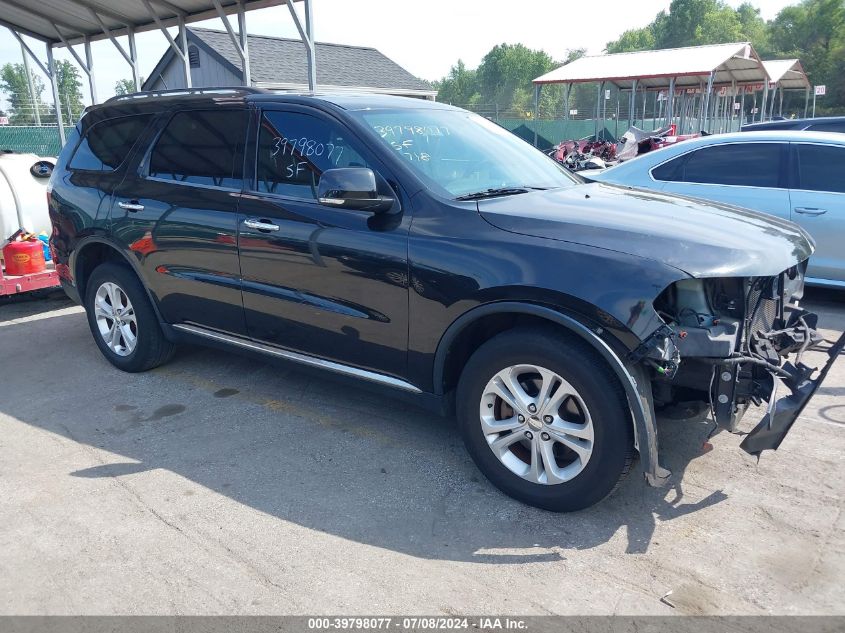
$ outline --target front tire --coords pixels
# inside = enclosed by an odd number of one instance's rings
[[[595,504],[613,491],[630,466],[633,454],[632,422],[622,389],[615,375],[599,357],[581,341],[552,330],[518,329],[500,334],[484,344],[472,356],[462,372],[457,391],[458,420],[465,445],[477,466],[492,483],[509,496],[530,505],[558,512],[579,510]]]
[[[134,272],[124,266],[110,262],[97,266],[87,284],[85,306],[90,329],[97,345],[104,356],[116,367],[127,372],[142,372],[158,366],[170,359],[174,349],[173,344],[166,340],[146,292]]]

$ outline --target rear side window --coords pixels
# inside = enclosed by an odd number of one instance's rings
[[[692,183],[702,183],[739,186],[777,187],[779,180],[781,153],[781,144],[773,143],[751,143],[741,144],[735,143],[704,148],[696,151],[689,156],[681,171],[681,177],[674,179]]]
[[[186,111],[175,114],[167,124],[155,144],[150,156],[148,173],[151,177],[185,183],[237,189],[241,189],[243,174],[243,148],[248,114],[243,110],[219,110],[215,111]]]
[[[808,127],[807,130],[815,131],[845,133],[845,121],[840,122],[829,122],[814,124]]]
[[[797,144],[799,188],[804,190],[845,193],[845,147]]]
[[[258,140],[256,174],[258,191],[305,199],[316,199],[317,184],[322,173],[327,169],[345,167],[370,167],[340,125],[329,121],[300,113],[277,111],[266,111],[262,117]]]
[[[654,179],[661,181],[675,181],[679,179],[679,171],[687,157],[686,155],[676,158],[654,168],[651,173]]]
[[[69,164],[70,169],[106,172],[116,170],[129,154],[135,142],[150,122],[152,115],[138,115],[111,119],[94,124],[86,133],[76,150]]]

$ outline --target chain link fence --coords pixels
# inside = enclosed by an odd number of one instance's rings
[[[54,125],[36,126],[11,126],[1,125],[0,130],[0,151],[9,151],[17,153],[32,153],[43,157],[57,156],[61,148],[58,127]],[[65,126],[66,137],[72,132],[73,126]]]
[[[595,137],[617,141],[631,125],[647,130],[657,129],[666,125],[666,95],[658,91],[638,92],[631,108],[630,93],[608,86],[602,93],[596,84],[574,84],[567,103],[561,86],[545,86],[541,92],[539,117],[535,120],[533,103],[516,108],[502,108],[494,104],[454,104],[494,121],[532,144],[537,134],[537,147],[546,150],[564,140]],[[711,115],[705,126],[701,113],[704,97],[703,92],[685,91],[674,98],[674,116],[672,120],[679,134],[698,132],[703,129],[711,134],[738,131],[742,125],[759,119],[762,106],[762,92],[733,96],[717,92],[711,96]],[[804,91],[784,92],[782,115],[788,118],[804,116],[805,96]],[[779,114],[781,103],[777,99],[773,114]]]

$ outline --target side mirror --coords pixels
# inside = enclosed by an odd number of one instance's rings
[[[375,174],[371,169],[362,167],[332,168],[323,172],[318,183],[318,201],[322,204],[327,206],[378,213],[387,211],[394,205],[394,198],[378,194]]]

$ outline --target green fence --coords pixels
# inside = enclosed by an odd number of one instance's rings
[[[33,153],[40,156],[55,156],[60,152],[61,145],[57,126],[0,126],[0,151],[9,150],[19,153]],[[73,127],[65,127],[66,135],[72,133]]]

